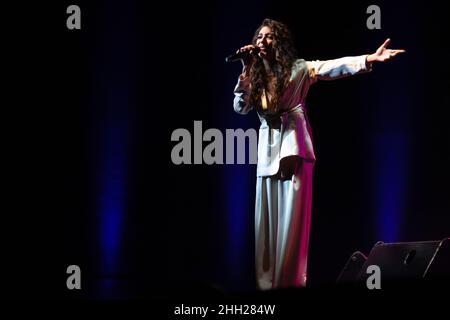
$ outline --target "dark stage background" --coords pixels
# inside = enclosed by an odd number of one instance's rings
[[[316,151],[309,264],[309,287],[322,289],[333,284],[352,251],[360,250],[367,254],[376,242],[440,240],[450,235],[449,106],[449,23],[442,2],[378,1],[341,2],[263,1],[160,2],[136,1],[78,1],[15,6],[7,11],[7,84],[5,88],[5,180],[2,233],[2,292],[6,297],[107,298],[157,298],[195,290],[254,291],[254,246],[253,213],[256,165],[174,165],[171,160],[173,130],[184,127],[193,134],[195,120],[202,121],[203,129],[259,128],[259,120],[254,112],[244,117],[232,111],[233,90],[241,68],[240,63],[225,64],[224,57],[250,41],[254,31],[266,16],[286,23],[294,33],[299,56],[308,60],[372,53],[388,36],[392,40],[390,48],[405,48],[407,52],[389,63],[375,64],[371,73],[312,86],[307,102]],[[73,263],[82,269],[82,291],[66,290],[66,268]],[[66,8],[73,3],[81,7],[82,30],[66,29]],[[381,30],[368,30],[366,8],[373,3],[381,7]]]

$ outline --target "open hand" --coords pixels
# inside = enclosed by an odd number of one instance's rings
[[[388,38],[376,51],[375,53],[371,54],[367,57],[367,61],[370,62],[378,61],[381,62],[389,61],[390,60],[397,55],[406,51],[402,49],[389,49],[386,47],[390,44],[390,39]]]

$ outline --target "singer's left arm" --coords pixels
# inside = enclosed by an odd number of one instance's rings
[[[319,80],[332,80],[352,75],[368,72],[372,70],[372,66],[374,62],[384,62],[390,60],[399,54],[406,51],[402,49],[387,49],[387,45],[391,42],[388,38],[376,51],[375,53],[352,57],[346,57],[337,59],[322,61],[318,60],[306,62],[308,69],[310,82],[313,83]]]

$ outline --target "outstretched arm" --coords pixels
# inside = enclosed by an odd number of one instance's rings
[[[390,60],[400,53],[406,52],[402,49],[387,49],[388,44],[390,43],[390,39],[387,39],[376,51],[375,53],[352,57],[347,57],[330,60],[320,61],[321,60],[310,61],[306,61],[307,67],[308,67],[310,83],[314,83],[318,80],[332,80],[348,76],[367,72],[371,71],[373,62],[382,62]]]

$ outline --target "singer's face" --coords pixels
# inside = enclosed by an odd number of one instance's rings
[[[261,50],[258,55],[262,58],[267,58],[269,57],[271,52],[273,39],[273,35],[272,31],[270,27],[264,26],[260,31],[257,36],[256,40],[256,44],[260,49]]]

